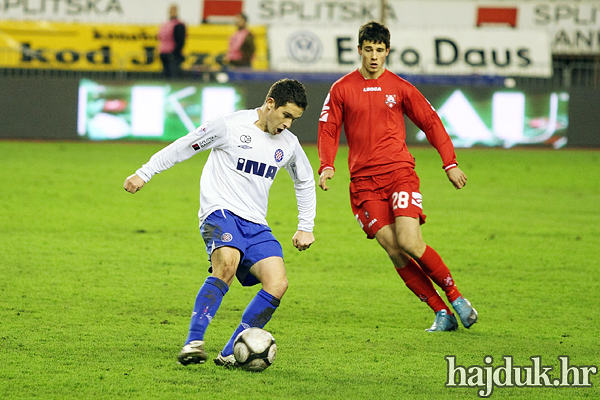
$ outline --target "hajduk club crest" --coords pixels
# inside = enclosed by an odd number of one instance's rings
[[[274,157],[276,162],[281,162],[283,160],[284,156],[283,150],[279,149],[278,148],[275,152]]]

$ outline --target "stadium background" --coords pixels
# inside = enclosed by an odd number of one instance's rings
[[[104,0],[96,2],[58,2],[40,1],[0,1],[0,138],[103,140],[108,139],[156,139],[169,141],[186,133],[217,111],[259,106],[269,85],[279,77],[299,78],[308,88],[310,108],[293,129],[304,143],[315,142],[319,109],[332,82],[359,64],[355,49],[357,26],[371,19],[383,20],[392,30],[392,50],[387,67],[414,83],[441,113],[456,147],[532,145],[554,147],[599,147],[598,117],[593,107],[599,103],[600,1],[558,2],[554,1],[402,0],[360,1],[219,0],[187,1],[180,4],[180,17],[189,25],[184,77],[174,83],[161,79],[155,34],[171,1],[152,1],[152,6],[141,0]],[[252,68],[221,74],[214,58],[225,50],[233,29],[231,16],[240,11],[247,13],[258,44]],[[150,92],[162,105],[160,116],[140,125],[158,106],[138,101]],[[423,139],[416,128],[409,124],[408,141],[414,144]]]
[[[309,252],[295,252],[290,239],[296,230],[297,211],[288,177],[275,180],[270,196],[269,223],[284,249],[291,290],[269,327],[278,342],[278,361],[264,374],[224,371],[212,363],[196,368],[181,367],[174,361],[189,327],[190,304],[209,268],[197,230],[198,172],[209,154],[202,152],[132,197],[122,190],[123,179],[172,139],[216,110],[259,106],[270,83],[281,76],[297,77],[308,86],[311,106],[292,129],[306,143],[313,143],[322,102],[332,81],[353,68],[351,50],[359,24],[369,19],[381,19],[377,1],[274,1],[232,3],[248,12],[253,30],[265,34],[263,65],[259,56],[252,70],[230,72],[227,83],[211,65],[212,54],[222,51],[232,30],[227,15],[204,14],[208,9],[233,12],[228,3],[185,1],[180,12],[190,28],[203,34],[195,44],[190,38],[188,53],[186,76],[178,81],[163,81],[153,51],[153,33],[164,19],[169,1],[137,0],[0,0],[0,371],[0,399],[195,399],[199,397],[281,399],[477,399],[480,387],[447,387],[446,355],[455,355],[464,366],[485,364],[489,354],[497,367],[505,354],[514,357],[514,365],[531,365],[531,356],[539,356],[558,373],[557,355],[569,355],[573,366],[598,366],[598,253],[600,233],[600,153],[577,148],[598,148],[598,24],[600,1],[388,1],[384,20],[392,28],[394,52],[389,66],[420,88],[437,108],[457,145],[478,147],[456,151],[470,181],[466,190],[455,191],[440,167],[439,154],[430,146],[411,146],[427,205],[426,241],[442,253],[468,298],[477,304],[481,319],[475,328],[446,335],[424,335],[433,317],[405,286],[375,241],[366,241],[349,208],[347,146],[340,146],[332,191],[317,190],[316,242]],[[256,290],[232,289],[207,335],[208,352],[217,355]],[[496,387],[493,399],[547,399],[600,398],[597,374],[588,387]],[[533,70],[517,54],[539,39],[541,31],[548,41],[527,54],[536,64]],[[497,64],[505,63],[508,49],[517,67],[483,69],[481,56],[491,64],[495,49]],[[288,52],[286,33],[298,30],[295,52]],[[316,145],[304,146],[314,168],[319,165]],[[438,63],[425,60],[435,54],[435,40],[444,51]],[[417,145],[419,132],[411,125],[408,140]],[[452,64],[452,43],[463,52]]]

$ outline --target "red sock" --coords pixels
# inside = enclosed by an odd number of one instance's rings
[[[452,302],[461,296],[461,295],[456,286],[449,270],[437,252],[429,246],[426,246],[426,249],[424,253],[418,261],[419,264],[422,269],[446,294],[449,301]]]
[[[402,268],[396,268],[398,273],[405,283],[408,288],[422,301],[426,302],[432,308],[434,312],[437,312],[445,309],[451,314],[449,309],[433,286],[431,280],[414,260],[410,259],[406,266]]]

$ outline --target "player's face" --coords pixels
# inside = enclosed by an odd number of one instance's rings
[[[379,77],[383,73],[385,60],[389,53],[389,49],[382,43],[376,43],[369,41],[364,41],[362,45],[358,47],[358,51],[361,56],[361,73],[367,78],[374,79]]]
[[[300,107],[293,103],[288,103],[282,107],[275,108],[275,101],[270,98],[267,101],[266,124],[265,131],[272,135],[280,134],[285,129],[289,129],[292,123],[302,115],[304,110]]]

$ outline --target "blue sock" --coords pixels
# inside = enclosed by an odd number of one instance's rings
[[[205,282],[200,289],[196,298],[189,328],[189,332],[185,345],[194,340],[203,340],[206,329],[220,306],[223,297],[229,289],[226,283],[218,278],[212,276],[207,278]]]
[[[271,318],[280,303],[280,300],[276,298],[262,289],[261,289],[248,305],[243,313],[241,322],[220,354],[227,356],[233,353],[233,342],[239,333],[248,328],[253,327],[263,328]]]

